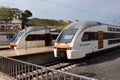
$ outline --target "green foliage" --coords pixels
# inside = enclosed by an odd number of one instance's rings
[[[1,7],[0,10],[0,18],[3,19],[8,19],[13,17],[13,13],[11,9],[9,8]]]
[[[53,20],[47,19],[41,19],[33,18],[35,19],[31,19],[27,22],[27,26],[51,26],[60,27],[64,27],[68,25],[69,23],[62,21]]]

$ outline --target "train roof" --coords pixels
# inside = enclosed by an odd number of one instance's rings
[[[72,29],[73,28],[77,28],[78,29],[83,27],[86,28],[94,26],[101,25],[101,23],[93,21],[86,21],[84,22],[74,22],[67,26],[66,29],[68,28]]]
[[[35,31],[44,30],[46,28],[44,27],[27,27],[26,30],[26,32],[31,32]],[[25,29],[24,28],[24,30],[25,30]]]
[[[84,22],[74,22],[67,26],[65,29],[77,29],[84,30],[84,29],[96,26],[101,25],[106,25],[110,27],[114,27],[119,28],[119,27],[112,25],[102,23],[93,21],[86,21]]]
[[[49,29],[51,33],[52,32],[56,32],[60,33],[58,32],[62,30],[58,28],[48,28],[43,26],[30,26],[32,27],[28,27],[20,31],[20,32],[24,32],[28,33],[36,31],[40,32],[38,31],[43,31],[39,33],[43,33],[44,35],[46,28],[48,30]]]

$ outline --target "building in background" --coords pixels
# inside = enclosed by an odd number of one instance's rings
[[[23,11],[16,8],[11,8],[13,12],[14,16],[12,19],[11,21],[10,19],[10,21],[6,23],[5,21],[0,21],[0,32],[1,32],[4,31],[2,32],[7,31],[17,31],[21,30],[22,26],[22,19],[21,21]],[[7,24],[7,25],[6,26],[6,24]]]

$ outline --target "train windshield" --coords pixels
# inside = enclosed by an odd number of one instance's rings
[[[58,39],[57,42],[60,43],[70,43],[72,40],[74,36],[78,29],[65,29],[61,34]]]
[[[14,36],[13,42],[17,42],[17,41],[19,38],[20,37],[24,34],[25,30],[20,31],[15,37]]]

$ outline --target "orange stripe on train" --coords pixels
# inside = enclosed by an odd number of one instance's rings
[[[16,43],[12,42],[11,41],[10,46],[17,46]]]
[[[69,48],[71,47],[67,44],[56,44],[56,48]]]

